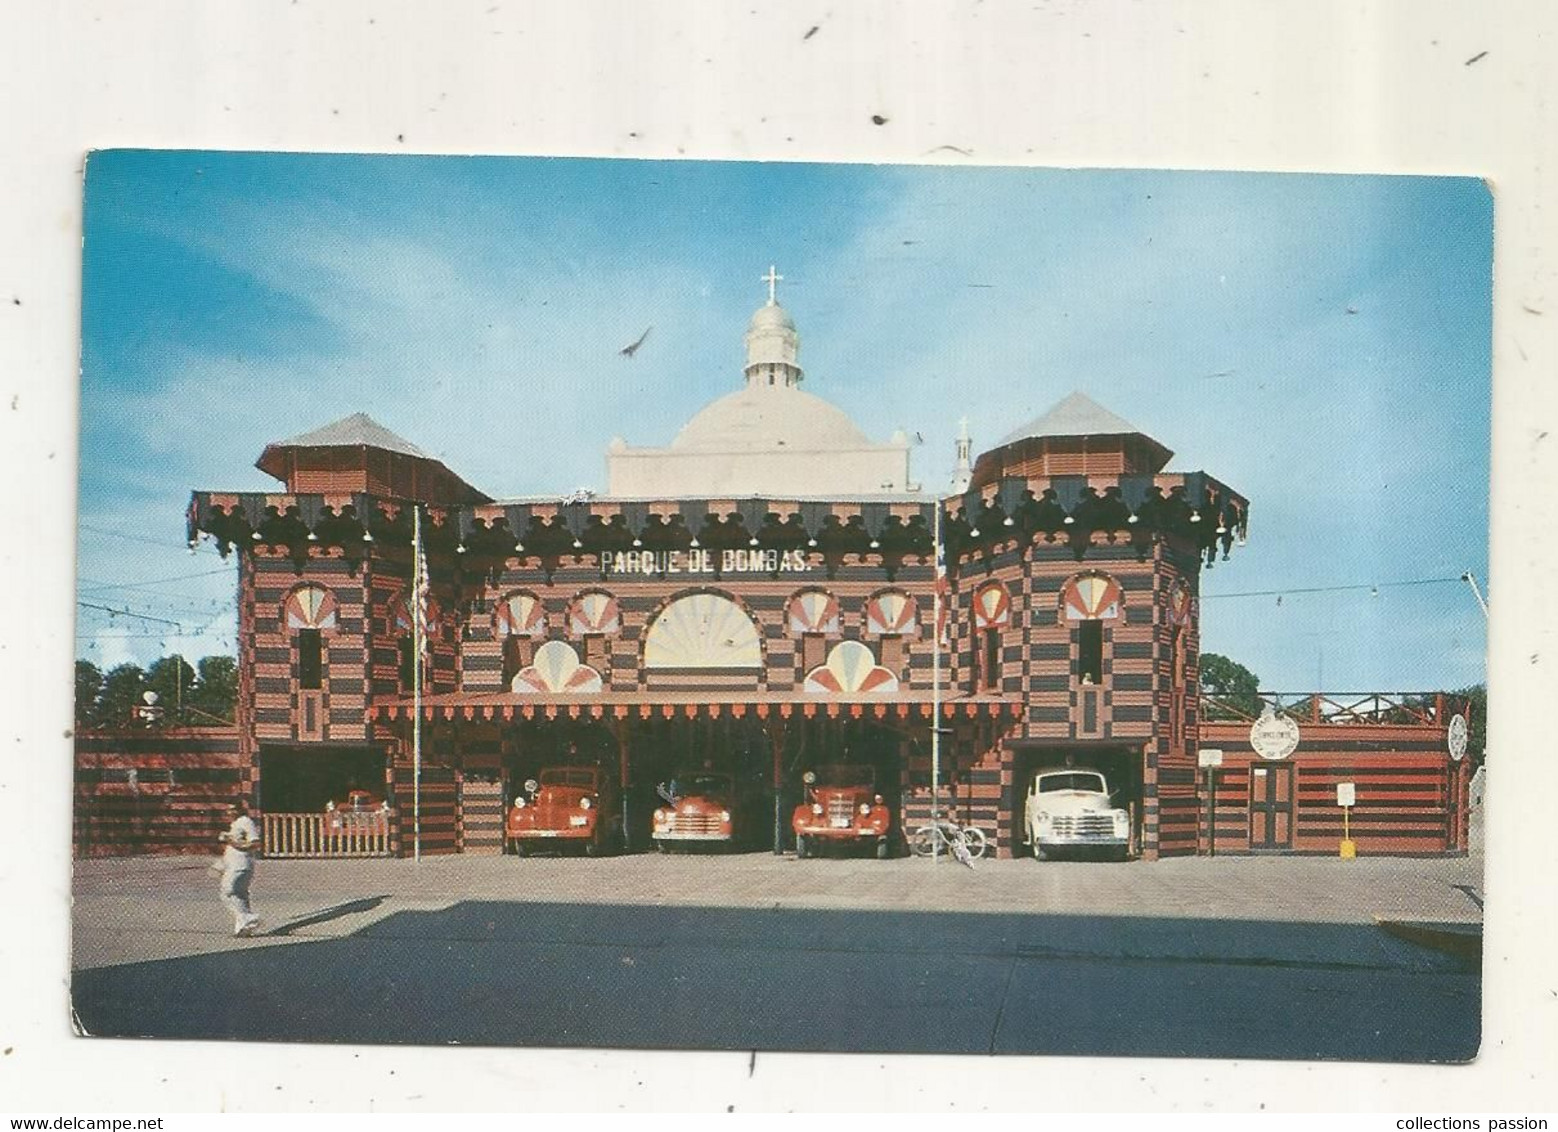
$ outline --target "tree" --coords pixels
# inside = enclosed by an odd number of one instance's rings
[[[1202,653],[1199,658],[1200,686],[1204,697],[1211,697],[1220,703],[1203,703],[1202,718],[1207,720],[1253,718],[1259,715],[1262,706],[1258,695],[1259,678],[1247,668],[1228,658],[1214,653]]]
[[[90,661],[77,660],[75,678],[75,727],[78,731],[92,727],[96,716],[98,701],[104,687],[104,678],[100,669]]]
[[[185,703],[191,714],[190,722],[196,725],[233,721],[237,694],[237,666],[235,657],[223,655],[203,657],[198,663],[195,687],[192,694],[186,695]]]
[[[92,726],[102,729],[121,729],[131,725],[134,711],[142,702],[141,696],[145,688],[146,674],[138,665],[126,662],[110,670],[104,678],[102,688],[92,720]]]
[[[145,674],[145,690],[155,692],[158,697],[157,705],[164,709],[163,721],[165,726],[183,726],[189,722],[186,707],[194,690],[196,679],[196,672],[179,654],[155,660]]]

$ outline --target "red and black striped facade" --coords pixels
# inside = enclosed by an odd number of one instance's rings
[[[807,760],[871,750],[901,825],[913,826],[929,811],[931,726],[939,727],[944,791],[965,816],[994,832],[998,854],[1022,852],[1019,824],[1027,782],[1037,767],[1066,760],[1103,769],[1134,813],[1134,839],[1144,859],[1208,849],[1197,749],[1208,744],[1198,693],[1199,577],[1244,537],[1249,507],[1239,495],[1205,474],[1108,470],[1056,475],[1023,464],[1014,476],[982,457],[980,487],[953,498],[621,500],[596,498],[499,503],[391,499],[353,492],[195,493],[188,510],[191,541],[204,534],[240,556],[238,747],[247,785],[265,807],[264,752],[378,751],[406,846],[412,700],[407,678],[413,507],[420,507],[430,582],[430,651],[423,671],[423,851],[497,851],[504,796],[515,773],[591,734],[626,786],[642,785],[683,752],[739,751],[783,810]],[[679,603],[703,594],[752,636],[743,662],[679,666],[650,656],[652,631]],[[1445,770],[1443,712],[1348,764],[1359,774],[1401,770],[1403,787]],[[1457,851],[1465,838],[1414,816],[1362,846],[1383,851]],[[1221,852],[1250,808],[1229,779],[1214,822]],[[946,551],[944,644],[936,649],[936,528]],[[1329,837],[1329,826],[1301,811],[1294,852]],[[883,631],[883,608],[904,619],[903,632]],[[941,717],[932,720],[939,651]],[[1310,743],[1289,764],[1307,772]]]

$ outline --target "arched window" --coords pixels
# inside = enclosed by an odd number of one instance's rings
[[[621,625],[620,611],[617,600],[605,591],[594,590],[582,593],[571,602],[568,608],[567,619],[570,635],[584,642],[584,663],[603,673],[610,669],[610,652],[609,639],[619,633]]]
[[[905,666],[907,640],[918,633],[917,606],[913,598],[900,590],[885,590],[874,595],[867,601],[864,613],[864,636],[880,640],[881,665],[897,675],[902,675]]]
[[[493,612],[493,631],[501,646],[503,663],[502,682],[505,687],[509,687],[517,674],[532,663],[537,642],[545,638],[548,626],[543,604],[535,594],[524,591],[514,591],[505,595],[495,604]]]
[[[1120,585],[1109,575],[1098,572],[1088,572],[1071,577],[1063,586],[1059,597],[1062,622],[1075,626],[1077,648],[1075,658],[1075,677],[1081,684],[1092,685],[1102,684],[1104,675],[1104,622],[1119,618],[1124,598]]]
[[[800,638],[801,671],[809,671],[825,662],[828,639],[838,639],[842,631],[840,608],[836,598],[825,590],[811,589],[801,591],[792,596],[786,607],[787,627],[792,636]]]
[[[393,610],[394,634],[397,640],[400,686],[402,694],[409,694],[414,690],[416,662],[415,626],[411,606],[403,594],[395,600]],[[424,649],[431,655],[431,642],[439,637],[442,631],[442,612],[437,600],[428,596],[427,601]],[[425,668],[425,673],[431,670],[429,661]]]
[[[647,629],[644,650],[645,669],[761,669],[762,653],[759,632],[751,617],[731,599],[715,593],[695,593],[675,599],[661,611]]]
[[[975,592],[973,598],[973,621],[975,682],[977,689],[993,691],[1000,689],[1002,664],[1001,637],[1011,620],[1011,601],[1009,592],[1003,583],[992,581],[983,584]]]
[[[336,628],[336,602],[330,590],[317,584],[307,583],[294,588],[283,602],[283,623],[296,644],[296,670],[299,688],[307,690],[321,689],[324,677],[324,660],[323,637]]]
[[[1168,589],[1169,619],[1172,629],[1171,705],[1169,743],[1171,752],[1177,755],[1185,753],[1188,636],[1192,617],[1193,602],[1190,588],[1183,578],[1176,578]]]

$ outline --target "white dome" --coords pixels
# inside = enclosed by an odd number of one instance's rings
[[[670,445],[673,450],[729,451],[780,450],[816,451],[854,449],[871,445],[868,439],[842,410],[819,397],[792,387],[751,386],[713,401],[689,420]]]
[[[749,322],[749,330],[772,329],[780,329],[795,331],[796,327],[793,319],[781,305],[774,303],[757,308]]]

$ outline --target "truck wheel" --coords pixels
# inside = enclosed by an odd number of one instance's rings
[[[890,854],[890,845],[886,837],[878,838],[875,855],[878,860],[885,860],[889,858]]]
[[[1051,858],[1036,840],[1033,846],[1034,855],[1035,859],[1042,862]]]
[[[585,842],[584,849],[585,855],[590,858],[594,858],[602,856],[605,848],[603,842],[593,837]]]
[[[808,855],[808,848],[807,841],[804,835],[796,835],[796,858],[799,860],[806,859]]]

